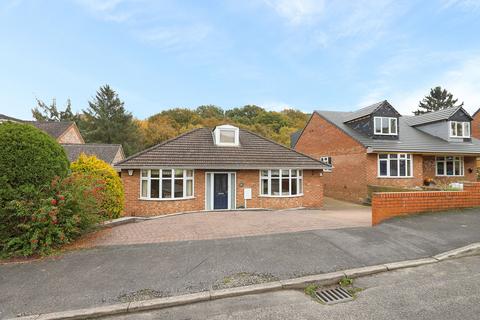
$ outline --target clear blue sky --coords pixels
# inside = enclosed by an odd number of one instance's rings
[[[36,97],[48,101],[54,97],[61,106],[70,97],[75,111],[84,109],[100,84],[109,84],[117,90],[129,110],[140,119],[171,107],[195,107],[202,104],[214,104],[227,108],[256,103],[274,111],[289,106],[309,112],[315,109],[351,110],[386,98],[403,113],[409,113],[430,88],[437,85],[443,85],[466,103],[467,110],[472,111],[480,106],[480,0],[383,1],[245,0],[192,1],[130,0],[0,0],[0,113],[28,119]]]

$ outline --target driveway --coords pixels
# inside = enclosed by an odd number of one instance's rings
[[[480,242],[480,208],[397,218],[373,227],[364,227],[309,231],[215,240],[168,242],[163,243],[97,247],[93,249],[73,251],[60,256],[27,263],[0,265],[0,319],[13,316],[20,313],[39,313],[108,305],[124,301],[197,292],[219,287],[240,276],[244,284],[256,283],[260,280],[284,279],[409,259],[423,258],[475,242]]]
[[[77,248],[83,248],[99,246],[156,243],[178,241],[220,239],[281,233],[285,233],[324,229],[333,229],[371,226],[371,208],[328,198],[326,198],[324,208],[318,210],[302,209],[295,209],[268,211],[244,211],[200,212],[171,216],[108,228],[88,235],[73,245]]]

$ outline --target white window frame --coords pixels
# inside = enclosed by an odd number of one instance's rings
[[[195,180],[194,182],[195,171],[192,169],[140,169],[140,200],[165,201],[171,201],[180,200],[191,199],[195,198]],[[162,197],[163,184],[163,180],[171,180],[171,193],[172,197],[166,198]],[[159,198],[151,198],[151,180],[155,180],[159,180]],[[179,180],[183,180],[183,197],[175,197],[175,180]],[[192,192],[191,196],[186,196],[187,192],[187,181],[191,181],[192,185]],[[142,196],[143,181],[147,181],[147,196],[145,197]],[[159,170],[159,178],[151,178],[151,170]],[[167,178],[162,178],[163,171],[171,171],[171,177]],[[175,176],[175,170],[182,170],[183,174],[181,178]],[[187,176],[188,171],[192,172],[192,176]],[[148,176],[144,177],[143,174],[146,170]]]
[[[464,157],[462,156],[452,156],[446,155],[444,156],[436,156],[435,159],[435,175],[439,177],[463,177],[465,174],[465,170]],[[447,161],[447,157],[451,157],[453,158],[452,163],[453,161],[453,174],[451,175],[447,174]],[[458,161],[460,168],[460,174],[457,175],[455,174],[456,164]],[[443,167],[443,174],[438,174],[438,170],[439,164],[440,162]],[[443,158],[443,160],[441,159],[439,158]]]
[[[374,134],[377,135],[387,135],[394,136],[398,135],[398,119],[394,117],[374,117]],[[383,133],[383,123],[384,121],[388,121],[388,133]],[[391,120],[394,120],[395,124],[394,126],[395,128],[395,132],[392,131],[392,125]],[[377,128],[376,120],[380,118],[380,128]]]
[[[460,121],[449,121],[449,127],[450,137],[453,138],[469,138],[471,137],[470,122]],[[458,135],[458,128],[459,124],[462,128],[462,135]],[[454,129],[451,125],[455,125]],[[469,132],[468,133],[468,134],[465,133]]]
[[[278,198],[285,197],[298,197],[304,195],[303,182],[303,170],[299,169],[288,169],[282,168],[284,169],[267,169],[259,170],[259,197],[274,197]],[[272,171],[277,170],[279,171],[279,177],[274,179],[279,179],[279,195],[272,195],[271,180],[272,182]],[[288,179],[289,183],[289,191],[287,195],[283,195],[282,184],[282,180],[286,180],[284,179]],[[291,191],[292,187],[291,180],[296,180],[297,186],[297,193],[293,195]],[[263,187],[262,180],[268,180],[268,190],[267,194],[263,194]],[[282,170],[288,170],[289,172],[288,177],[282,177]],[[297,177],[292,177],[292,170],[297,170]],[[267,171],[267,176],[262,174],[263,171]]]
[[[220,125],[222,126],[217,126],[214,131],[215,144],[219,146],[239,146],[239,128],[229,125]],[[221,142],[220,139],[220,135],[221,131],[225,131],[234,132],[234,141],[233,143],[229,143]]]
[[[382,153],[377,155],[377,178],[395,178],[400,179],[409,178],[413,178],[414,174],[413,169],[413,155],[408,153]],[[397,176],[390,176],[390,160],[396,160],[391,158],[391,155],[396,155],[397,165]],[[409,161],[410,165],[410,175],[400,176],[400,161],[405,159],[406,164],[405,168],[406,168],[405,172],[408,173],[407,166]],[[387,161],[387,175],[381,175],[380,166],[381,161]],[[381,159],[380,156],[383,155],[387,155],[387,159]]]

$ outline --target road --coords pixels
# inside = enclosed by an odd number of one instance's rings
[[[356,319],[395,320],[413,319],[434,320],[480,319],[480,255],[409,269],[400,270],[359,279],[355,281],[354,285],[363,289],[354,301],[328,306],[317,303],[300,291],[285,291],[225,299],[149,312],[102,318],[104,320],[125,320],[170,319],[195,320],[208,319],[212,320],[257,319],[279,319],[352,320]]]
[[[247,275],[242,281],[233,282],[238,285],[247,284],[261,280],[286,279],[305,275],[425,257],[475,242],[480,242],[480,208],[444,213],[428,214],[396,219],[371,227],[324,230],[216,240],[188,241],[143,245],[113,246],[71,252],[61,256],[28,263],[0,265],[0,319],[21,314],[43,313],[108,305],[140,298],[151,298],[203,291],[223,285],[226,279],[239,274]]]

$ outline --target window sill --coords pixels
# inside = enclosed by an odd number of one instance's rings
[[[174,201],[191,200],[197,198],[193,196],[192,197],[174,198],[164,198],[160,199],[152,198],[141,198],[143,197],[138,198],[138,200],[145,201]]]
[[[264,198],[290,198],[301,197],[305,195],[303,194],[300,194],[296,195],[259,195],[259,197]]]

